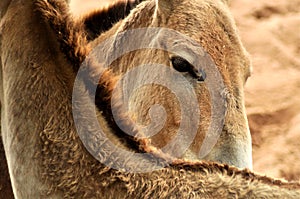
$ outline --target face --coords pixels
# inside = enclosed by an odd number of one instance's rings
[[[132,118],[144,131],[144,136],[151,140],[151,144],[176,157],[192,160],[204,159],[226,163],[240,167],[252,168],[251,145],[251,139],[245,112],[243,88],[247,78],[250,74],[250,62],[247,54],[240,41],[234,24],[226,6],[223,2],[205,0],[203,1],[157,1],[152,10],[153,17],[149,16],[144,17],[148,27],[157,27],[162,29],[153,29],[135,37],[137,44],[139,38],[145,42],[149,38],[148,49],[142,49],[127,53],[121,58],[114,62],[113,69],[123,75],[122,80],[129,111]],[[134,24],[126,25],[130,28],[145,27]]]

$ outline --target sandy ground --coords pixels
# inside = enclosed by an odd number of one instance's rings
[[[79,16],[90,11],[91,10],[103,7],[109,5],[109,4],[114,2],[118,0],[71,0],[70,5],[72,12],[76,14],[75,15]],[[85,3],[82,3],[83,2]]]
[[[255,1],[251,0],[231,0],[230,7],[237,23],[243,43],[252,56],[253,64],[253,74],[246,84],[245,93],[246,104],[249,122],[253,140],[253,154],[254,170],[266,174],[270,176],[284,178],[290,180],[300,180],[300,0],[278,0],[274,1],[264,0]],[[79,15],[85,13],[91,9],[95,9],[108,4],[112,0],[84,0],[83,5],[81,0],[72,0],[71,5],[72,11]],[[0,187],[1,196],[8,196],[11,191],[6,192],[6,187]]]
[[[237,23],[243,43],[252,56],[253,64],[253,74],[246,84],[245,93],[246,105],[250,127],[253,139],[253,154],[254,170],[275,177],[284,178],[290,180],[300,180],[300,0],[278,0],[274,1],[264,0],[255,1],[251,0],[230,0],[230,7]],[[76,6],[82,0],[73,0],[72,8],[74,12],[81,14],[92,8],[94,8],[101,4],[105,5],[112,1],[108,0],[93,0],[85,1],[84,5]]]
[[[282,177],[291,180],[300,180],[300,0],[278,0],[274,1],[262,0],[257,1],[247,0],[231,0],[231,8],[236,20],[244,44],[252,56],[253,64],[253,74],[246,85],[245,94],[248,117],[253,140],[253,154],[254,170],[263,173],[276,177]]]

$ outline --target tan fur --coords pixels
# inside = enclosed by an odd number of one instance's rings
[[[138,4],[144,0],[127,1],[129,0],[123,0],[121,1],[117,1],[113,3],[109,4],[109,6],[104,8],[99,9],[92,11],[81,18],[83,18],[85,28],[88,34],[88,38],[89,40],[93,40],[99,36],[102,33],[108,30],[119,21],[127,16],[132,9]]]
[[[64,15],[66,10],[60,9],[59,5],[64,5],[63,1],[38,0],[34,1],[12,1],[1,22],[1,52],[2,72],[1,85],[2,89],[1,96],[1,118],[3,141],[14,192],[16,198],[178,198],[228,198],[232,197],[245,198],[298,198],[300,193],[298,183],[289,183],[261,176],[248,170],[242,170],[226,165],[215,163],[186,160],[175,160],[160,152],[155,146],[161,144],[155,139],[134,141],[141,145],[143,149],[162,158],[171,159],[172,163],[169,167],[148,173],[134,174],[114,170],[100,163],[86,151],[76,133],[72,115],[71,99],[73,85],[77,68],[89,49],[118,30],[123,30],[130,27],[140,27],[135,21],[144,21],[143,26],[149,26],[153,23],[155,5],[153,0],[140,5],[128,18],[118,24],[93,43],[87,44],[82,27]],[[222,74],[228,88],[228,98],[230,109],[223,135],[214,152],[208,159],[224,161],[235,164],[235,149],[224,152],[233,152],[232,157],[221,158],[223,147],[229,144],[235,144],[235,139],[246,142],[247,123],[245,119],[242,93],[235,93],[236,88],[241,89],[246,77],[247,65],[248,60],[234,29],[225,30],[228,34],[216,34],[221,31],[218,25],[210,30],[207,24],[202,27],[206,30],[202,33],[200,42],[211,55],[216,62]],[[102,67],[90,63],[90,75],[94,75],[100,72],[104,72],[104,76],[99,82],[101,102],[107,101],[119,75],[127,69],[144,60],[137,59],[129,62],[127,56],[113,63],[118,67],[103,71]],[[109,138],[122,145],[122,138],[110,124],[105,115],[98,112],[98,118]],[[224,19],[217,12],[223,9],[221,4],[206,0],[202,4],[204,13],[210,16],[214,13],[219,20]],[[185,30],[194,37],[195,32],[187,27],[181,27],[184,23],[175,23],[174,19],[170,18],[168,26],[180,31]],[[59,26],[55,23],[46,24],[41,14],[51,21],[57,15],[59,20],[65,20],[65,25]],[[178,5],[179,11],[184,6],[195,6],[196,0],[186,4]],[[218,39],[219,43],[214,42],[208,31],[213,31]],[[43,13],[45,5],[49,5],[49,11],[57,10],[57,13]],[[149,56],[153,52],[136,52]],[[153,91],[149,90],[149,97],[155,97]],[[137,151],[133,147],[123,146],[130,150]],[[227,51],[220,51],[225,43]],[[200,93],[205,95],[205,88],[200,89]],[[199,107],[205,109],[207,101]],[[121,113],[124,118],[128,117],[127,113]],[[86,91],[85,84],[79,88]],[[160,26],[160,21],[156,20],[155,24]],[[64,34],[70,36],[65,41]],[[156,60],[169,60],[163,57]],[[65,26],[71,29],[60,29]],[[72,46],[71,51],[65,50]],[[235,121],[241,123],[236,126]],[[232,25],[230,20],[227,25]],[[204,112],[208,115],[209,111]]]
[[[251,167],[251,140],[243,102],[243,86],[249,74],[250,62],[247,53],[243,47],[237,34],[235,25],[227,8],[221,2],[205,1],[201,3],[192,1],[175,1],[177,4],[172,11],[172,15],[168,16],[163,15],[169,10],[162,10],[164,14],[159,10],[155,13],[156,8],[154,2],[150,2],[142,4],[123,21],[118,31],[124,31],[130,29],[155,26],[164,27],[176,30],[192,38],[201,44],[214,60],[222,75],[227,88],[224,92],[228,105],[225,125],[219,141],[212,151],[205,159],[232,164],[239,167]],[[138,118],[137,122],[143,124],[148,124],[150,122],[147,110],[154,104],[162,104],[168,113],[168,119],[164,129],[156,136],[152,137],[152,144],[157,147],[161,147],[166,145],[174,135],[178,126],[177,122],[180,118],[178,104],[174,104],[175,99],[167,90],[157,87],[141,91],[133,100],[131,113],[133,118]],[[125,56],[117,61],[112,67],[117,74],[122,74],[132,67],[147,63],[150,59],[152,63],[160,63],[168,66],[169,55],[158,51],[153,52],[145,51],[140,51]],[[210,122],[210,106],[208,90],[205,86],[199,85],[195,85],[195,89],[200,102],[199,106],[201,113],[201,122],[196,138],[190,148],[190,154],[196,154],[201,144],[206,131]],[[101,37],[91,45],[96,45],[104,39]],[[164,100],[159,98],[158,91],[161,95],[165,96]],[[201,14],[195,11],[201,9]],[[143,21],[143,23],[136,23],[136,21]]]

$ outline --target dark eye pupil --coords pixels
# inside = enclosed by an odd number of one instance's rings
[[[179,72],[186,72],[190,71],[191,67],[190,63],[184,59],[180,57],[172,57],[171,60],[173,67],[173,68]]]
[[[186,60],[181,57],[171,57],[171,60],[173,68],[179,72],[187,72],[194,78],[201,82],[205,81],[206,77],[206,73],[201,69],[195,69],[193,65],[192,65]]]

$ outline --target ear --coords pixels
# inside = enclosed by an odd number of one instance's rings
[[[79,22],[76,22],[73,18],[69,13],[69,6],[65,0],[35,0],[35,8],[41,15],[44,19],[45,23],[50,27],[54,34],[60,46],[61,51],[71,63],[73,67],[73,72],[77,73],[81,63],[82,63],[89,51],[88,44],[85,34],[83,24]]]
[[[9,5],[11,2],[11,0],[1,0],[0,3],[0,19],[3,17],[7,10]]]
[[[172,10],[174,1],[170,0],[156,0],[157,11],[158,10],[160,12],[164,13],[168,12],[167,13],[171,11]]]
[[[163,22],[167,21],[168,17],[172,11],[173,9],[176,5],[177,0],[156,0],[156,18],[155,16],[156,22],[161,23],[165,23]]]
[[[87,15],[83,17],[84,27],[87,34],[88,41],[89,40],[93,40],[96,38],[103,32],[110,29],[115,23],[129,15],[130,11],[136,7],[140,2],[145,1],[143,0],[134,0],[132,1],[116,1],[118,2],[112,4],[105,8],[92,12]]]
[[[231,0],[221,0],[224,4],[229,5],[230,1]]]

